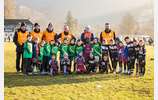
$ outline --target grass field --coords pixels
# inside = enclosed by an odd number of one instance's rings
[[[154,89],[153,91],[154,83],[154,61],[150,59],[154,57],[154,51],[153,47],[149,46],[147,48],[147,56],[146,73],[144,77],[129,76],[123,75],[104,74],[88,75],[70,75],[66,77],[62,75],[57,76],[53,77],[47,76],[24,76],[21,74],[16,74],[15,65],[15,48],[14,44],[10,43],[5,43],[5,60],[5,66],[4,71],[5,69],[4,81],[5,85],[4,89],[5,93],[5,100],[153,100],[154,98]]]

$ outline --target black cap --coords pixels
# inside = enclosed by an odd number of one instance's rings
[[[34,25],[35,28],[35,26],[39,26],[38,22],[37,24],[36,22]]]
[[[23,21],[21,24],[21,27],[26,26],[26,25]]]

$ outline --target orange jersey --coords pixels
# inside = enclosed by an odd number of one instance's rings
[[[70,42],[70,41],[73,37],[74,36],[70,33],[67,35],[63,34],[65,33],[63,31],[61,34],[61,42],[63,43],[65,38],[69,40],[67,41]]]
[[[115,32],[111,31],[110,33],[106,33],[105,31],[103,33],[102,31],[102,36],[103,40],[105,40],[107,45],[108,43],[109,45],[111,38],[113,41],[115,34]]]
[[[35,39],[36,38],[40,39],[39,40],[40,43],[42,36],[42,32],[36,33],[38,32],[32,31],[31,34],[33,42]]]
[[[18,42],[21,46],[22,45],[26,42],[27,38],[28,32],[22,33],[20,30],[18,33]]]
[[[47,41],[45,42],[50,42],[51,40],[55,40],[56,33],[52,32],[48,32],[47,30],[43,32],[43,37],[42,35],[43,40]]]

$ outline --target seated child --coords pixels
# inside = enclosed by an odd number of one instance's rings
[[[102,57],[102,59],[99,64],[99,71],[100,73],[104,73],[104,72],[108,73],[108,67],[110,66],[109,61],[109,59],[107,55],[105,53]]]
[[[50,61],[49,60],[50,70],[50,75],[56,75],[58,72],[58,68],[57,64],[58,64],[56,59],[55,54],[52,54],[52,57]]]
[[[65,54],[63,59],[61,61],[61,67],[64,67],[62,68],[65,76],[66,75],[70,72],[67,71],[71,70],[69,68],[70,65],[70,61],[67,54]]]
[[[23,53],[23,73],[27,75],[32,72],[31,64],[32,54],[33,54],[32,51],[33,44],[32,43],[32,36],[30,35],[27,36],[27,40],[24,44],[23,49],[24,50]]]
[[[87,73],[94,72],[96,72],[96,64],[97,66],[96,61],[92,53],[91,52],[90,57],[88,61]]]
[[[85,73],[86,71],[85,64],[85,60],[83,56],[82,57],[82,52],[77,56],[76,61],[77,69],[77,73]]]

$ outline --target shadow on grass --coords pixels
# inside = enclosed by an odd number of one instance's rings
[[[47,76],[25,76],[22,74],[18,74],[14,72],[5,72],[4,75],[4,84],[5,84],[4,86],[8,88],[24,86],[43,86],[57,84],[65,84],[80,83],[89,82],[100,81],[104,80],[105,81],[112,80],[116,80],[120,78],[122,79],[129,78],[129,76],[125,75],[121,75],[105,74],[86,74],[80,75],[74,74],[66,76],[61,75],[53,76],[55,77]]]

